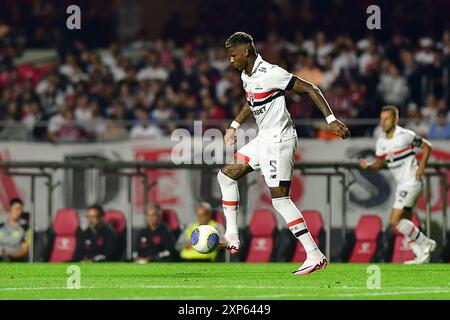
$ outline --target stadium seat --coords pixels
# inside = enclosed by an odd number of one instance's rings
[[[54,234],[54,238],[52,242],[51,253],[49,261],[52,262],[66,262],[71,260],[76,248],[77,236],[80,224],[77,212],[75,209],[59,209],[57,212],[52,225],[52,230]]]
[[[114,229],[117,233],[118,234],[120,234],[124,232],[126,227],[126,220],[124,215],[121,211],[115,210],[109,210],[105,211],[105,222],[109,223]]]
[[[382,234],[382,223],[381,218],[377,215],[362,215],[356,227],[354,232],[355,240],[348,262],[355,263],[366,263],[371,262],[374,256],[378,249],[379,239]]]
[[[394,228],[394,233],[395,237],[391,263],[403,263],[406,261],[415,259],[415,255],[408,244],[408,240],[399,232]],[[420,222],[416,214],[414,212],[412,221],[416,226],[420,228]]]
[[[223,212],[220,210],[216,210],[215,212],[214,210],[212,217],[216,222],[224,227],[225,227],[225,220],[226,222]]]
[[[310,233],[316,243],[319,247],[322,245],[321,240],[323,241],[324,229],[324,224],[320,212],[315,210],[309,211],[302,211],[305,220]],[[291,261],[294,262],[303,262],[306,258],[306,253],[303,247],[300,242],[296,240],[296,244],[295,251],[293,257]]]
[[[114,210],[106,210],[105,213],[105,222],[109,224],[113,227],[116,232],[118,238],[117,259],[121,259],[125,257],[126,243],[126,219],[122,211]]]
[[[177,214],[174,210],[170,209],[163,209],[162,212],[162,219],[163,221],[168,227],[171,230],[175,237],[175,239],[177,239],[180,233],[180,223]]]
[[[258,210],[254,212],[248,228],[250,235],[250,242],[246,259],[247,262],[270,262],[274,244],[274,235],[277,230],[277,222],[273,212],[266,210]]]

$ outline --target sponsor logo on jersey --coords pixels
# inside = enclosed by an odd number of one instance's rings
[[[265,112],[266,110],[266,106],[261,107],[260,109],[253,111],[253,115],[259,115]]]

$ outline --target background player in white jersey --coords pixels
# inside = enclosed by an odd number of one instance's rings
[[[294,162],[294,156],[297,146],[297,137],[295,127],[287,110],[284,96],[285,90],[292,90],[300,94],[308,94],[325,116],[331,131],[344,139],[348,137],[350,133],[346,126],[334,117],[331,109],[318,87],[293,75],[280,67],[264,61],[261,56],[256,53],[252,37],[244,32],[236,32],[228,38],[225,45],[231,64],[240,71],[248,103],[226,131],[225,144],[232,145],[236,142],[236,130],[249,116],[253,114],[259,129],[257,137],[236,152],[236,158],[234,164],[227,164],[218,174],[218,181],[223,195],[222,202],[226,219],[226,232],[221,245],[227,248],[233,253],[238,251],[240,247],[237,225],[237,217],[239,202],[239,194],[237,184],[237,180],[250,172],[260,169],[270,190],[273,205],[276,211],[283,216],[289,228],[296,238],[301,242],[308,256],[302,266],[293,274],[307,274],[326,267],[327,260],[315,243],[308,230],[302,214],[291,200],[289,194]]]
[[[414,207],[423,188],[423,178],[426,165],[431,152],[431,143],[427,140],[416,135],[414,131],[398,126],[399,114],[398,109],[394,106],[384,106],[380,114],[380,122],[383,132],[378,139],[376,145],[376,156],[374,161],[369,163],[365,159],[360,160],[360,167],[364,169],[380,169],[386,165],[396,181],[397,185],[395,201],[392,210],[390,220],[391,225],[404,235],[408,240],[408,242],[417,257],[413,260],[404,262],[410,264],[419,264],[426,263],[430,261],[431,252],[435,250],[436,246],[436,242],[426,237],[411,221]],[[415,154],[415,148],[422,148],[423,153],[420,163],[418,163]]]

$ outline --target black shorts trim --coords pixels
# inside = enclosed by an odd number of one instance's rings
[[[291,181],[280,181],[279,183],[279,187],[290,187],[291,183]]]

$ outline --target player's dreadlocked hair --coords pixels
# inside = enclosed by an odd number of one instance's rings
[[[225,46],[228,50],[229,48],[244,44],[247,44],[254,48],[253,37],[248,34],[244,32],[236,32],[233,34],[226,40],[225,45]]]
[[[399,118],[399,109],[395,106],[391,105],[387,105],[387,106],[382,107],[381,111],[384,112],[384,111],[388,111],[392,112],[395,117],[398,118]]]

